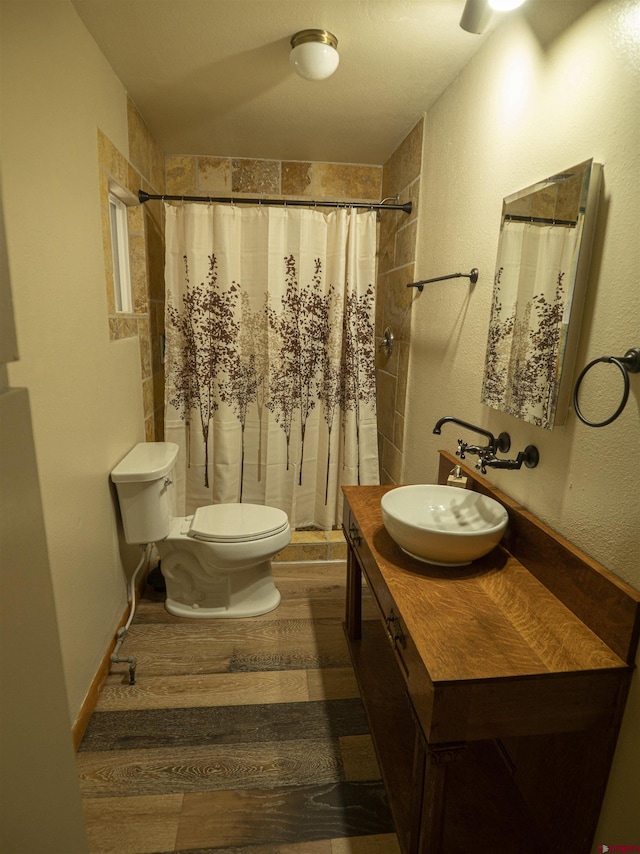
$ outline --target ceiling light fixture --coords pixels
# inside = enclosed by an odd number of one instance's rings
[[[522,5],[526,0],[489,0],[489,4],[491,8],[497,11],[510,11]]]
[[[486,0],[466,0],[465,6],[460,21],[460,27],[464,30],[473,34],[481,34],[486,27],[491,17],[492,12]]]
[[[460,21],[460,27],[469,32],[475,34],[481,34],[487,26],[492,14],[492,9],[501,12],[506,11],[510,11],[524,4],[525,0],[466,0],[465,6]]]
[[[290,62],[295,71],[300,77],[310,80],[319,80],[328,78],[335,72],[339,63],[339,55],[337,51],[338,40],[333,34],[325,30],[317,29],[305,29],[295,34],[291,39],[291,45]]]

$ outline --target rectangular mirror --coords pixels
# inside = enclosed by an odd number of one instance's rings
[[[601,182],[602,166],[590,160],[504,198],[503,205],[482,391],[482,403],[545,429],[564,423],[571,394],[572,377],[580,326]]]

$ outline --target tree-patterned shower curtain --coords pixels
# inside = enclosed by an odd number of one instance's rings
[[[376,214],[340,208],[327,213],[301,208],[186,204],[166,207],[166,255],[165,438],[180,445],[177,485],[178,513],[187,515],[200,505],[243,501],[277,507],[288,513],[292,527],[314,526],[326,530],[341,523],[341,485],[378,483],[374,357],[374,288],[376,241]]]

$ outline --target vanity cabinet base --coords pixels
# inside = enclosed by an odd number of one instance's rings
[[[378,621],[364,621],[361,625],[361,638],[354,640],[346,636],[403,854],[468,854],[474,852],[506,851],[510,854],[536,854],[547,849],[514,780],[508,763],[498,742],[488,741],[429,746],[421,732],[382,624]]]

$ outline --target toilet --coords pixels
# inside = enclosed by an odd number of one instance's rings
[[[290,543],[291,531],[287,514],[279,509],[260,505],[235,503],[202,506],[190,517],[174,517],[174,497],[173,472],[179,447],[170,441],[137,444],[112,471],[111,477],[116,486],[126,541],[131,544],[154,543],[161,559],[161,568],[166,584],[167,597],[165,604],[168,611],[176,616],[199,618],[228,618],[257,616],[277,608],[281,598],[272,575],[271,558]]]

